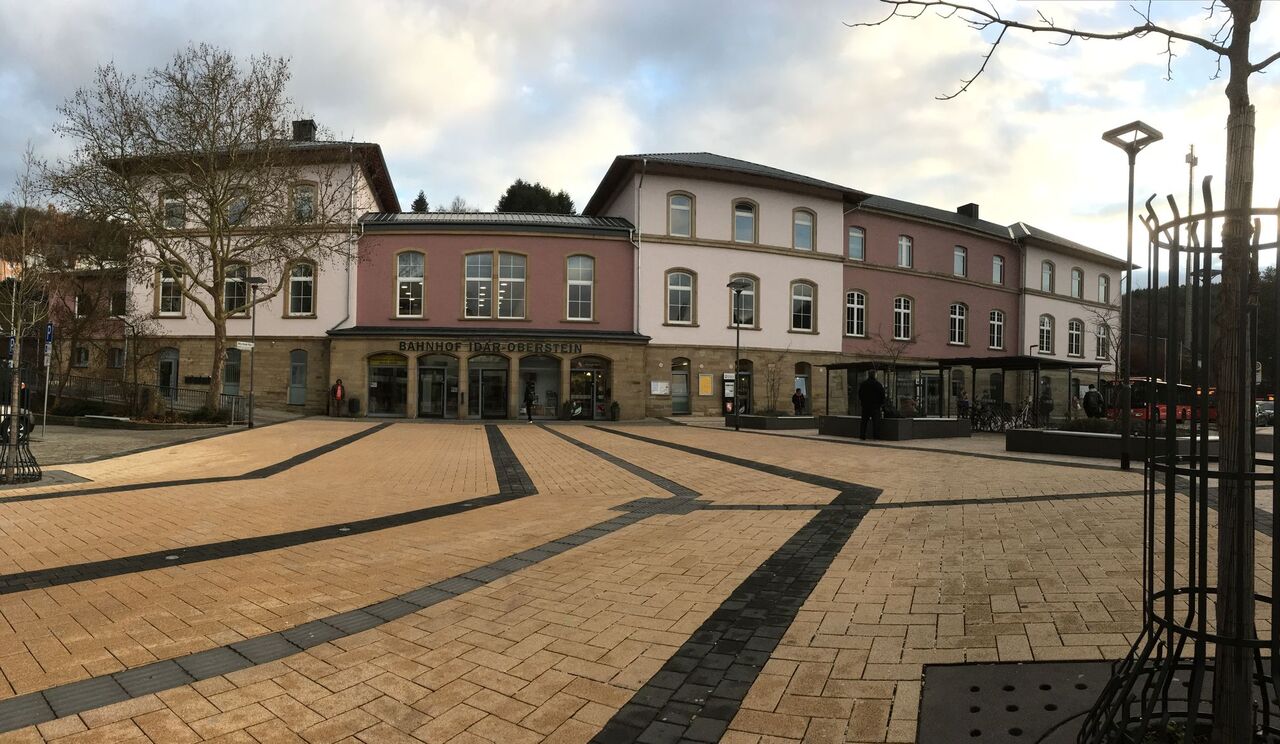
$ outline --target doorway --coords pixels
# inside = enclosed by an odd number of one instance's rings
[[[177,390],[179,366],[178,349],[170,347],[161,350],[158,355],[157,380],[160,395],[171,400],[175,400]]]
[[[686,415],[691,413],[691,406],[689,386],[690,362],[687,358],[674,358],[671,364],[671,380],[670,391],[672,410],[672,415]]]
[[[490,355],[474,356],[468,360],[469,380],[469,400],[468,411],[470,415],[482,418],[508,418],[507,401],[508,362],[505,357]]]
[[[812,412],[812,403],[810,391],[811,369],[811,365],[806,362],[797,362],[794,368],[794,390],[798,390],[803,397],[804,403],[799,413],[802,414],[808,414]]]
[[[223,375],[223,394],[237,397],[240,393],[240,388],[242,353],[238,348],[228,348],[226,352]]]
[[[519,364],[519,380],[521,387],[518,393],[518,415],[525,417],[553,418],[559,415],[560,402],[559,395],[561,360],[555,357],[544,355],[532,355],[521,358]]]
[[[457,416],[458,371],[456,358],[445,355],[432,355],[419,358],[418,416],[430,418],[447,418]]]
[[[405,416],[406,408],[408,375],[406,358],[393,352],[372,355],[368,360],[368,415]]]
[[[611,385],[610,364],[608,360],[597,357],[583,357],[572,360],[570,374],[570,403],[572,407],[572,418],[601,420],[608,418],[611,401]]]
[[[290,352],[290,377],[288,393],[288,405],[306,405],[307,354],[306,350],[296,349]]]

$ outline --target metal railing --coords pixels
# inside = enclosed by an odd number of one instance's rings
[[[164,414],[171,417],[180,414],[190,414],[207,407],[208,389],[153,384],[71,375],[60,390],[60,397],[120,406],[133,416],[151,413]],[[246,423],[248,416],[248,397],[223,393],[219,397],[218,410],[227,414],[231,424]],[[43,379],[31,380],[34,375],[24,375],[28,380],[29,400],[38,400],[43,394]],[[59,391],[59,380],[50,380],[50,395]]]

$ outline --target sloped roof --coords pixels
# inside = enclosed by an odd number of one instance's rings
[[[752,162],[708,152],[678,152],[622,155],[616,157],[594,193],[583,210],[584,214],[594,214],[603,209],[617,189],[624,177],[634,168],[643,163],[724,173],[755,178],[776,184],[797,186],[810,191],[831,191],[848,201],[857,201],[866,197],[865,193],[839,184]]]
[[[986,220],[970,218],[955,212],[882,196],[870,196],[859,205],[859,209],[873,210],[933,221],[977,231],[1002,240],[1009,240],[1011,236],[1010,228]]]
[[[444,228],[482,230],[491,229],[548,232],[581,231],[592,233],[609,233],[628,234],[632,229],[631,223],[624,218],[596,216],[517,212],[448,212],[400,213],[368,213],[359,220],[366,230],[389,229],[413,227],[422,228]]]
[[[1010,227],[1010,231],[1014,239],[1021,240],[1029,238],[1053,245],[1058,248],[1065,248],[1077,253],[1081,253],[1100,262],[1122,268],[1127,264],[1123,259],[1092,248],[1025,223],[1019,222]]]

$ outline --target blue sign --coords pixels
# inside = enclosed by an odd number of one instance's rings
[[[15,348],[16,340],[15,336],[11,335],[8,338],[8,358],[13,359]]]
[[[48,322],[46,327],[46,331],[45,338],[46,343],[51,343],[53,340],[54,330],[54,326],[52,322]]]

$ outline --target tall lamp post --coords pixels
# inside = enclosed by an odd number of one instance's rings
[[[247,421],[247,428],[254,428],[254,385],[255,375],[254,377],[256,346],[256,296],[259,286],[268,282],[264,277],[252,276],[247,279],[251,293],[250,313],[251,317],[250,379],[249,392],[249,403]]]
[[[741,294],[751,285],[747,280],[735,279],[726,285],[733,293],[732,300],[733,304],[732,315],[735,331],[734,385],[734,431],[740,431],[741,396],[740,391],[741,378],[740,373],[740,338],[741,320],[740,316]]]
[[[1102,136],[1103,140],[1125,151],[1128,158],[1128,209],[1126,262],[1122,336],[1124,345],[1121,363],[1121,408],[1122,444],[1121,467],[1126,470],[1130,469],[1131,411],[1131,368],[1133,285],[1133,238],[1135,161],[1138,153],[1148,146],[1163,139],[1162,133],[1144,122],[1135,121],[1105,132]]]

